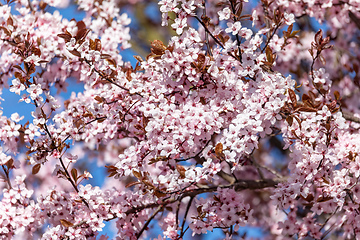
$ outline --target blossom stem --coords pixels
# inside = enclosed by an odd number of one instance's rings
[[[154,218],[163,208],[163,206],[159,206],[157,209],[150,217],[145,223],[143,227],[141,229],[139,233],[138,233],[136,237],[137,237],[138,240],[142,234],[146,229],[147,227]]]
[[[239,37],[238,34],[235,35],[236,39],[238,48],[238,52],[239,58],[240,63],[242,63],[242,57],[241,46],[241,42]],[[229,0],[233,14],[233,18],[234,22],[237,22],[236,15],[236,10],[234,4],[234,2],[230,0]],[[241,2],[240,4],[242,4]]]

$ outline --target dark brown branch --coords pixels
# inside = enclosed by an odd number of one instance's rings
[[[6,181],[8,185],[8,186],[11,190],[12,186],[10,180],[9,173],[9,169],[6,169],[4,165],[2,165],[3,170],[5,174]]]
[[[360,29],[360,19],[352,12],[350,11],[348,12],[349,14],[350,19],[354,22],[356,26]]]
[[[201,25],[203,26],[205,30],[212,38],[221,48],[225,49],[224,45],[212,34],[204,23],[196,16],[193,17],[198,20]],[[234,58],[234,59],[239,61],[239,59],[230,52],[227,52],[230,56]]]
[[[205,41],[207,48],[207,50],[209,55],[212,56],[212,53],[209,41],[209,36],[208,38],[209,33],[207,32],[205,32]],[[203,0],[202,5],[203,3],[203,16],[206,17],[207,17],[206,12],[206,2],[207,1]]]
[[[346,120],[358,123],[360,123],[360,118],[359,118],[355,116],[354,115],[354,114],[346,110],[341,110],[343,116]]]
[[[227,173],[222,170],[218,172],[217,175],[229,183],[230,185],[235,183],[236,179],[235,177]]]
[[[186,161],[191,159],[195,159],[195,158],[199,157],[202,152],[207,146],[210,142],[211,140],[212,139],[208,140],[204,146],[196,155],[183,159],[175,159],[176,162]]]
[[[241,42],[239,38],[238,34],[235,35],[236,39],[238,48],[239,56],[240,63],[242,63],[242,57],[241,46]],[[230,0],[228,1],[230,1],[231,9],[232,9],[234,24],[237,21],[236,16],[236,10],[234,4],[234,2]]]
[[[336,214],[340,207],[338,206],[335,210],[325,221],[320,229],[320,231],[324,228],[330,219]],[[325,233],[324,236],[326,236]]]
[[[61,156],[60,155],[59,160],[60,162],[62,167],[64,170],[65,176],[66,178],[71,184],[77,193],[80,191],[78,189],[70,174],[65,166]],[[42,126],[46,133],[49,137],[51,140],[53,145],[56,146],[56,144],[47,126],[46,121]],[[80,197],[83,203],[89,208],[90,208],[89,205],[83,197]],[[38,104],[35,99],[34,102],[34,106],[35,104],[36,108],[40,106]],[[41,106],[40,108],[43,116],[47,116],[46,115],[43,110]],[[57,146],[56,149],[58,148]]]
[[[181,204],[181,200],[180,202],[179,200],[176,212],[176,225],[180,224],[179,223],[179,213]]]
[[[34,12],[35,11],[32,5],[31,0],[28,0],[28,4],[31,11]]]
[[[266,49],[271,40],[274,36],[276,33],[278,29],[281,25],[282,23],[280,22],[276,27],[273,32],[268,38],[264,47],[261,52],[263,53]]]
[[[144,205],[132,208],[125,212],[127,215],[141,211],[145,209],[152,208],[160,206],[165,206],[176,202],[181,200],[186,197],[194,197],[200,194],[204,193],[215,192],[219,188],[232,188],[236,191],[239,191],[247,189],[253,190],[266,188],[270,187],[274,188],[280,183],[286,180],[286,178],[273,178],[275,179],[252,180],[239,180],[233,184],[216,186],[212,187],[200,188],[188,190],[184,192],[178,197],[168,198],[162,201],[157,202]]]
[[[258,173],[261,179],[265,179],[264,175],[260,168],[260,166],[257,162],[252,156],[250,159],[250,160],[253,164],[257,170]]]
[[[181,228],[180,227],[181,231],[180,238],[182,238],[185,232],[184,229],[185,224],[187,216],[191,206],[192,202],[194,198],[195,197],[190,197],[190,199],[186,209],[185,212]]]
[[[137,235],[138,236],[136,236],[138,240],[142,234],[146,229],[147,227],[157,214],[158,213],[162,210],[163,207],[161,206],[160,205],[157,209],[145,223],[143,227],[142,227],[140,231]]]
[[[102,72],[97,69],[95,67],[93,68],[95,72],[99,74],[99,76],[106,80],[108,82],[128,92],[129,92],[131,91],[127,88],[120,85],[112,80]],[[91,68],[92,64],[89,60],[88,60],[84,58],[84,60]],[[142,95],[138,93],[133,93],[141,97],[143,97]]]

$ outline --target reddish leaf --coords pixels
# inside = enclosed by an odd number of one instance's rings
[[[297,100],[295,92],[291,89],[288,89],[289,93],[290,100],[292,101],[293,106],[296,106],[297,104]]]
[[[274,58],[273,60],[273,54],[271,48],[268,46],[267,46],[265,51],[267,59],[267,60],[269,63],[273,63]]]
[[[60,222],[63,226],[68,228],[69,227],[70,227],[74,226],[74,224],[64,219],[60,219]]]
[[[36,164],[32,169],[32,174],[34,174],[34,175],[38,173],[41,167],[41,164]]]
[[[320,44],[322,40],[323,36],[322,37],[323,33],[321,29],[318,29],[320,30],[316,33],[314,38],[316,43]]]
[[[314,197],[312,194],[308,194],[306,198],[304,198],[300,193],[300,197],[306,201],[309,202],[313,201]]]
[[[296,34],[300,32],[300,30],[296,30],[292,32],[289,37],[293,38],[294,36],[295,38]]]
[[[16,65],[12,67],[14,67],[15,68],[23,72],[24,72],[22,68],[20,66]]]
[[[11,16],[9,16],[7,20],[7,25],[13,26],[13,20]]]
[[[91,39],[89,39],[89,47],[91,50],[95,50],[96,46],[95,45],[95,41]]]
[[[127,184],[126,184],[125,188],[128,188],[142,183],[140,182],[136,181],[138,182],[131,182]]]
[[[70,53],[78,57],[81,57],[80,51],[79,53],[78,51],[74,49],[68,52],[70,52]]]
[[[9,169],[13,168],[13,165],[14,161],[12,158],[5,163],[5,164],[7,167],[7,169]]]
[[[57,36],[64,39],[66,42],[70,42],[70,41],[72,37],[71,35],[64,33],[60,33],[62,34],[58,34]]]
[[[102,47],[100,39],[95,39],[95,50],[97,51],[101,51]]]
[[[155,187],[150,181],[145,179],[146,180],[142,180],[142,184],[143,183],[151,189],[154,189]]]
[[[105,121],[106,117],[101,118],[97,119],[97,122],[100,123]]]
[[[180,178],[183,178],[181,179],[185,178],[185,174],[186,170],[182,165],[177,164],[176,167],[176,168],[180,175]]]
[[[215,153],[217,157],[221,157],[223,153],[223,147],[222,143],[218,143],[215,148]]]
[[[155,196],[159,198],[167,196],[165,195],[167,194],[159,191],[159,190],[155,189],[154,194]]]
[[[334,199],[331,197],[326,197],[320,196],[317,200],[317,202],[324,202]]]
[[[95,96],[95,98],[94,98],[97,102],[101,103],[105,100],[103,98],[99,96]]]
[[[15,72],[14,76],[15,74],[15,78],[21,79],[22,78],[23,78],[22,74],[19,72]]]
[[[301,120],[296,116],[294,116],[295,120],[298,122],[300,130],[301,130]]]
[[[6,28],[2,26],[0,26],[0,30],[1,28],[5,33],[6,35],[11,36],[11,31],[10,31]]]
[[[84,39],[90,31],[90,29],[83,29],[79,31],[78,31],[75,38],[76,38],[77,41]]]
[[[331,110],[335,109],[336,105],[337,105],[337,101],[335,100],[334,100],[329,104],[327,104],[330,111],[333,111]]]
[[[76,169],[74,167],[71,171],[71,174],[73,178],[74,181],[75,179],[75,183],[76,182],[78,178],[78,174]]]
[[[141,62],[145,61],[140,57],[142,56],[136,55],[132,56],[138,61]]]
[[[84,22],[82,21],[78,21],[76,25],[77,25],[78,31],[79,31],[86,28],[86,26]]]
[[[133,174],[136,178],[141,179],[142,178],[142,174],[139,172],[135,170],[131,171],[133,172]]]
[[[286,119],[286,120],[290,127],[291,125],[292,127],[293,121],[293,117],[292,116],[288,116]]]
[[[107,54],[102,54],[100,55],[101,59],[110,59],[111,57],[111,55]]]
[[[318,110],[313,108],[307,107],[301,107],[297,109],[297,111],[308,112],[317,112]]]
[[[106,61],[110,64],[116,67],[116,63],[114,59],[110,58],[106,58]]]
[[[154,40],[151,44],[152,48],[151,49],[152,53],[156,55],[160,55],[160,56],[164,54],[166,49],[166,47],[163,43],[162,41],[158,40]]]

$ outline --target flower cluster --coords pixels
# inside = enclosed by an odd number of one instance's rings
[[[159,0],[159,25],[168,27],[158,31],[172,37],[167,40],[150,39],[150,53],[135,57],[136,65],[126,61],[122,51],[133,46],[138,49],[147,44],[138,43],[141,38],[130,38],[131,27],[141,24],[151,27],[157,21],[156,17],[138,13],[140,8],[154,7],[150,1],[80,0],[75,3],[85,16],[81,20],[65,19],[57,8],[66,7],[70,2],[57,0],[35,1],[18,0],[0,4],[0,87],[32,109],[29,117],[12,108],[11,117],[0,112],[0,162],[2,174],[0,209],[0,239],[20,239],[26,237],[49,239],[108,239],[106,233],[101,235],[107,223],[113,223],[118,239],[139,239],[148,237],[155,221],[164,230],[159,238],[184,239],[189,235],[208,234],[218,228],[223,229],[225,239],[235,238],[243,227],[261,227],[263,234],[272,239],[303,238],[323,239],[329,235],[337,239],[360,238],[360,160],[359,55],[360,2],[355,0],[333,1],[294,1],[280,0],[251,3],[245,0],[213,1],[187,0]],[[110,177],[91,184],[87,181],[98,172],[93,167],[93,159],[101,171],[105,166]],[[74,85],[74,79],[84,87],[64,100],[64,93]],[[327,32],[318,29],[315,21],[326,24]],[[3,107],[10,101],[4,94]],[[131,22],[130,15],[138,21]]]

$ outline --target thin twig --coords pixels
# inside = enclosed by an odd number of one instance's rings
[[[34,12],[35,11],[32,5],[31,0],[28,0],[28,4],[31,11]]]
[[[200,24],[204,27],[205,30],[212,38],[221,48],[225,49],[224,45],[212,34],[204,23],[196,16],[193,17],[198,20]],[[230,52],[227,52],[227,54],[228,54],[236,60],[240,61],[239,60],[239,59]]]
[[[71,176],[64,164],[64,163],[61,156],[60,158],[59,156],[59,160],[64,170],[66,179],[69,181],[77,193],[79,193],[79,191],[75,183],[71,177]],[[47,126],[46,122],[42,125],[43,127],[43,128],[51,140],[53,145],[56,146],[56,144]],[[89,205],[84,198],[80,196],[81,199],[84,204],[89,208],[91,207]],[[41,106],[40,109],[42,113],[43,116],[46,116],[45,112],[43,110]],[[34,104],[37,109],[39,106],[35,99],[34,101]],[[58,148],[57,146],[56,149]]]
[[[141,230],[140,231],[137,235],[138,236],[136,236],[138,240],[140,237],[147,227],[157,214],[158,213],[163,209],[163,206],[159,206],[157,209],[145,223]]]
[[[181,204],[181,200],[180,202],[179,200],[176,212],[176,224],[178,227],[179,221],[179,213]]]
[[[341,207],[338,206],[334,212],[328,217],[320,229],[320,231],[324,228],[327,223],[336,213],[339,209]]]
[[[322,240],[332,231],[334,226],[336,226],[336,223],[333,223],[329,229],[321,236],[320,240]]]
[[[273,32],[270,36],[271,37],[268,37],[267,41],[264,47],[261,52],[263,53],[266,49],[271,40],[274,36],[276,33],[278,29],[281,25],[282,23],[280,22],[276,27]]]
[[[194,198],[194,196],[191,196],[189,202],[185,211],[185,212],[181,228],[181,232],[180,236],[183,236],[184,233],[183,232],[187,216],[191,206],[192,202]]]
[[[354,114],[349,111],[345,110],[341,110],[343,116],[346,120],[351,121],[356,123],[360,123],[360,118],[359,118],[355,116],[354,115]]]
[[[187,226],[187,228],[182,232],[182,236],[181,234],[178,239],[182,239],[183,236],[189,228],[189,226]]]
[[[279,178],[283,178],[283,176],[276,171],[264,165],[259,164],[260,167],[268,171],[273,174]]]
[[[93,68],[96,73],[97,73],[104,79],[108,82],[128,92],[129,92],[131,91],[127,88],[120,85],[112,80],[102,72],[97,69],[95,67]],[[91,67],[93,66],[91,62],[85,58],[84,57],[84,61]],[[144,97],[141,94],[136,92],[137,93],[133,93],[141,97]]]
[[[238,48],[239,56],[240,63],[242,63],[242,57],[241,46],[241,42],[239,38],[238,34],[235,35],[236,39]],[[237,23],[236,15],[235,17],[236,12],[235,5],[234,7],[234,2],[230,0],[229,0],[234,17],[233,15],[234,24],[236,21]]]
[[[265,179],[264,176],[264,175],[261,170],[260,167],[260,166],[254,158],[253,157],[249,160],[251,160],[253,164],[256,168],[261,179]]]
[[[207,32],[205,32],[205,41],[207,46],[207,50],[210,56],[213,56],[212,53],[209,41],[209,36],[208,38],[209,33]],[[208,16],[206,14],[206,2],[207,1],[203,0],[202,5],[203,3],[203,15],[204,17]]]
[[[6,180],[9,187],[11,190],[12,187],[9,176],[9,169],[7,169],[3,166],[5,165],[2,165],[3,170],[5,174]]]
[[[202,152],[207,146],[210,142],[211,140],[212,139],[208,140],[204,146],[196,155],[183,159],[175,159],[176,162],[186,161],[192,159],[197,158],[195,157],[199,157],[199,156]]]

